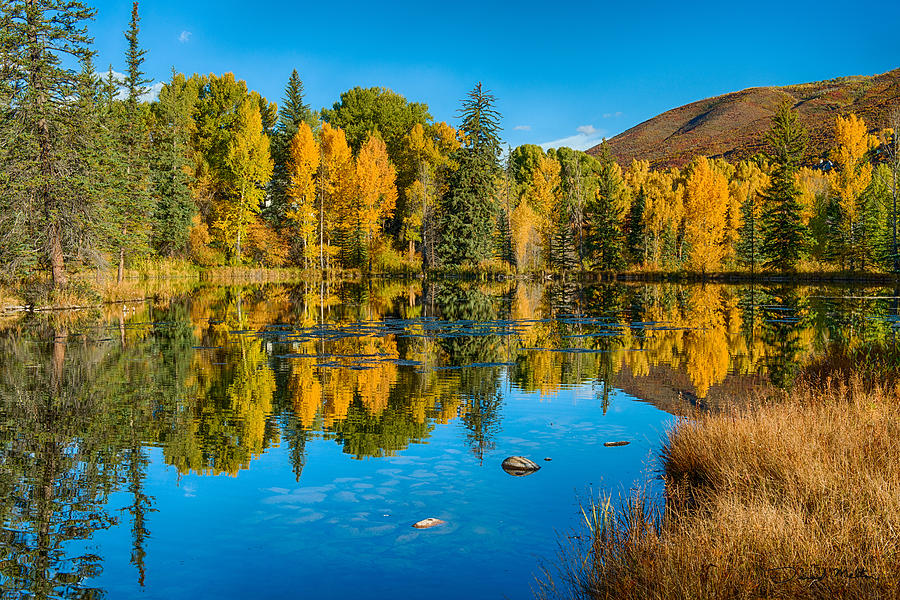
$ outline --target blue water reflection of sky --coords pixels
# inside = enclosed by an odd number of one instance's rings
[[[160,448],[149,449],[151,464],[145,486],[157,512],[149,513],[145,589],[138,587],[136,568],[129,563],[131,548],[130,522],[125,513],[118,526],[95,535],[90,547],[105,558],[103,574],[92,583],[107,590],[109,598],[151,598],[346,597],[350,594],[366,597],[497,598],[528,598],[541,563],[552,564],[559,544],[580,525],[580,505],[598,492],[625,493],[638,481],[650,477],[657,492],[661,490],[653,459],[665,431],[675,417],[619,391],[613,392],[606,415],[590,384],[567,389],[549,399],[504,385],[501,427],[482,462],[470,449],[460,420],[436,426],[426,443],[413,444],[393,457],[354,459],[332,440],[317,438],[306,443],[307,461],[299,483],[295,479],[285,444],[271,449],[236,476],[179,476],[175,468],[165,466]],[[512,477],[499,468],[504,457],[519,454],[534,458],[544,468],[529,477]],[[429,515],[448,521],[445,526],[419,531],[410,524]],[[109,506],[127,506],[131,496],[117,493]],[[631,440],[629,447],[607,448],[602,443],[612,440]]]

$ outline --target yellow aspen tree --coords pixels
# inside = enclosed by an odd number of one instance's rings
[[[796,182],[800,191],[801,219],[804,225],[808,226],[811,220],[818,211],[817,202],[818,197],[824,195],[828,188],[828,176],[819,170],[806,167],[801,167],[795,175]]]
[[[875,142],[875,138],[868,134],[865,122],[854,114],[850,114],[847,118],[838,116],[835,121],[835,146],[831,154],[835,167],[829,177],[832,188],[837,195],[842,218],[840,228],[844,250],[843,255],[851,260],[851,269],[855,266],[858,249],[857,231],[860,219],[858,204],[859,197],[871,181],[872,175],[872,166],[864,157]]]
[[[650,267],[657,268],[661,265],[663,258],[663,248],[666,237],[674,241],[683,216],[683,195],[676,185],[678,174],[677,169],[667,171],[647,171],[646,178],[642,182],[645,197],[644,218],[645,234],[650,237],[648,263]]]
[[[408,244],[408,254],[411,260],[415,254],[415,242],[420,242],[428,255],[434,257],[433,248],[436,234],[434,230],[433,215],[434,199],[442,195],[445,190],[441,189],[443,181],[437,172],[443,167],[452,167],[450,157],[461,146],[457,130],[443,122],[426,126],[417,123],[410,131],[405,140],[406,149],[403,162],[414,174],[414,179],[405,189],[406,204],[403,208],[401,235],[401,240]]]
[[[335,251],[330,238],[332,233],[345,234],[355,229],[353,205],[357,196],[356,172],[353,158],[343,130],[323,123],[321,131],[321,169],[322,185],[319,210],[319,223],[320,245],[327,250],[326,254],[330,257]]]
[[[692,268],[704,273],[718,269],[725,252],[723,237],[725,231],[729,194],[727,180],[723,174],[714,168],[710,160],[701,156],[692,161],[685,180],[684,218],[685,222],[685,242],[689,249],[688,265]]]
[[[316,251],[315,237],[318,222],[316,177],[320,162],[320,149],[313,136],[312,129],[303,121],[291,141],[288,151],[287,169],[288,183],[286,192],[290,203],[285,216],[294,226],[302,244],[302,253],[305,267],[309,269],[309,264]]]
[[[541,245],[540,218],[531,207],[527,201],[523,200],[513,211],[510,218],[512,243],[515,255],[517,268],[524,270],[535,270],[540,264]]]
[[[560,190],[560,175],[561,167],[559,162],[549,156],[541,156],[533,173],[532,184],[527,193],[527,198],[537,219],[536,226],[540,236],[546,263],[550,264],[552,249],[552,240],[554,225],[554,216],[559,202]]]
[[[375,242],[380,236],[382,222],[392,216],[398,196],[396,185],[396,169],[389,159],[385,142],[378,135],[371,135],[361,148],[356,163],[356,173],[359,192],[357,202],[357,223],[368,244],[370,257]]]
[[[238,265],[241,261],[242,242],[246,235],[248,225],[260,211],[265,192],[264,187],[272,177],[273,163],[270,155],[269,140],[263,131],[261,116],[258,103],[247,98],[239,105],[234,134],[228,145],[225,161],[229,194],[220,205],[218,218],[214,227],[220,231],[228,247],[233,249],[234,260]]]
[[[829,174],[817,169],[802,166],[795,175],[795,181],[800,194],[799,201],[801,208],[801,220],[810,232],[809,249],[811,258],[821,261],[826,261],[830,259],[830,240],[832,231],[826,218],[831,200],[831,187]],[[820,219],[815,219],[816,215],[821,215]]]
[[[729,183],[734,179],[736,172],[736,167],[723,159],[711,160],[713,168],[724,176],[729,190],[728,200],[726,204],[725,223],[722,240],[723,248],[722,262],[731,262],[736,254],[735,250],[739,237],[739,232],[743,221],[741,213],[741,200],[739,196],[731,193],[731,187]]]
[[[651,173],[649,161],[634,159],[628,168],[623,174],[623,178],[627,186],[633,190],[638,190],[645,185],[650,177]]]

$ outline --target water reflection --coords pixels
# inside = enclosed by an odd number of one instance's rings
[[[135,579],[144,585],[147,547],[157,503],[146,487],[150,448],[160,448],[164,462],[184,475],[237,475],[274,446],[286,447],[295,479],[301,480],[312,440],[330,440],[352,459],[399,455],[412,444],[427,443],[439,427],[454,423],[464,429],[468,450],[480,461],[493,447],[503,427],[507,385],[550,402],[564,390],[587,385],[606,413],[616,388],[677,415],[698,406],[714,408],[753,389],[786,385],[809,357],[835,340],[850,346],[895,335],[899,311],[896,290],[603,284],[590,287],[501,284],[482,285],[393,282],[222,287],[210,287],[140,305],[107,307],[102,314],[30,318],[3,324],[0,372],[0,598],[100,597],[104,592],[90,586],[104,564],[87,543],[97,531],[119,525],[129,528]],[[128,498],[112,507],[111,496]]]

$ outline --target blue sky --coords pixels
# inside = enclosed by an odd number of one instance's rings
[[[664,111],[692,101],[753,86],[790,84],[848,75],[881,73],[900,66],[900,2],[881,0],[853,4],[829,0],[738,4],[727,2],[508,2],[460,0],[452,3],[394,2],[259,2],[144,0],[140,6],[142,21],[141,42],[148,52],[145,70],[157,81],[168,79],[172,68],[190,74],[232,72],[270,100],[279,101],[291,69],[296,68],[304,81],[308,102],[315,108],[332,105],[343,91],[356,86],[387,86],[411,100],[428,103],[434,118],[454,123],[460,99],[480,80],[495,93],[504,121],[504,140],[513,146],[528,143],[588,147]],[[91,27],[96,43],[98,67],[104,71],[109,63],[121,72],[131,2],[94,1],[99,14]]]

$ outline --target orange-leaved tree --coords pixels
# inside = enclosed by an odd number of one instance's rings
[[[313,136],[312,129],[304,122],[299,125],[298,130],[290,142],[286,167],[288,182],[286,193],[289,203],[285,216],[295,229],[302,247],[301,251],[304,267],[308,268],[317,251],[316,233],[318,222],[317,191],[317,175],[320,163],[320,149]]]
[[[685,229],[685,242],[689,249],[688,266],[704,273],[718,268],[725,253],[724,237],[729,199],[728,181],[724,175],[716,169],[709,159],[701,156],[694,159],[688,168],[685,183],[684,209]]]
[[[343,130],[330,126],[327,122],[322,124],[321,137],[321,167],[322,186],[319,204],[320,268],[325,269],[326,261],[337,250],[331,243],[336,242],[343,247],[349,234],[354,231],[357,226],[353,209],[354,203],[357,197],[357,185],[354,161]]]
[[[358,230],[365,239],[368,250],[370,266],[372,252],[381,232],[381,223],[392,216],[398,196],[396,185],[396,170],[388,156],[385,142],[377,135],[371,135],[361,148],[356,163],[356,171],[358,190],[359,191],[356,203],[356,219]]]

